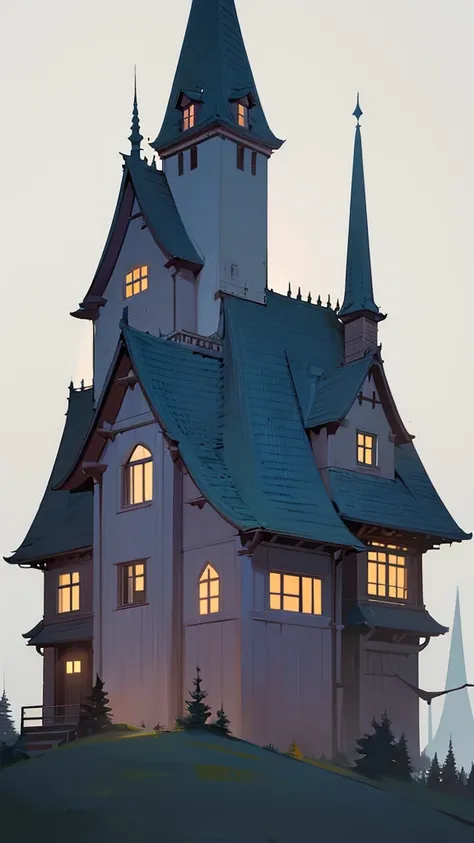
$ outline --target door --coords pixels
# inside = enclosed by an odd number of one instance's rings
[[[59,656],[57,664],[57,683],[56,718],[58,723],[68,724],[77,722],[80,705],[90,695],[92,683],[91,670],[91,651],[85,647],[77,646],[73,648],[63,649]]]

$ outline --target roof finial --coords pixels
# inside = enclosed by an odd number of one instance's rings
[[[297,300],[301,300],[302,298],[301,292],[301,288],[299,287],[298,286]]]
[[[287,297],[291,297],[292,294],[291,289],[291,282],[289,282],[287,294]]]
[[[137,97],[137,89],[136,66],[134,68],[134,98],[132,115],[131,132],[129,139],[131,143],[131,155],[135,157],[140,157],[142,136],[140,132],[140,126]]]
[[[355,116],[357,121],[357,126],[360,126],[360,118],[363,114],[363,112],[360,107],[359,96],[359,91],[357,94],[357,101],[355,109],[353,113],[353,116]]]
[[[310,303],[312,302],[312,298],[310,290],[308,294],[307,302]]]

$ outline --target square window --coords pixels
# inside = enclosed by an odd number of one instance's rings
[[[367,576],[367,592],[369,596],[393,599],[404,601],[408,600],[407,573],[407,565],[406,548],[388,546],[387,548],[374,551],[368,551]],[[378,548],[383,548],[384,546],[374,542]],[[396,553],[387,553],[388,547]]]
[[[135,268],[132,272],[127,273],[125,279],[125,296],[127,299],[142,292],[148,288],[148,265],[144,265]]]
[[[131,564],[123,564],[118,566],[118,606],[122,607],[139,604],[146,602],[146,573],[145,562],[136,562]]]

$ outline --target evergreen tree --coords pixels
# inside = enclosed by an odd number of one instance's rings
[[[417,766],[417,769],[420,774],[427,774],[430,768],[431,760],[429,756],[428,756],[423,750],[420,755],[419,762]]]
[[[271,743],[268,743],[268,744],[261,747],[269,751],[276,752],[278,753],[280,751]]]
[[[230,725],[230,721],[225,712],[223,708],[223,704],[221,702],[221,708],[217,712],[217,719],[212,723],[214,730],[218,730],[224,734],[229,735],[231,731],[229,727]]]
[[[430,766],[427,777],[427,785],[430,789],[435,790],[440,790],[441,786],[441,771],[437,755],[437,753],[435,753]]]
[[[287,753],[288,756],[297,760],[301,760],[305,757],[297,745],[294,739],[291,743]]]
[[[474,800],[474,761],[471,765],[470,773],[467,779],[465,795]]]
[[[459,785],[459,779],[452,745],[452,741],[450,738],[448,752],[441,770],[441,790],[450,793],[454,793],[458,791]]]
[[[207,692],[201,689],[201,684],[202,680],[200,676],[200,668],[196,666],[196,677],[192,680],[195,688],[190,694],[191,699],[186,701],[188,714],[183,718],[178,719],[176,723],[186,728],[195,728],[204,726],[211,713],[211,709],[207,704],[203,702],[207,696]]]
[[[78,729],[78,736],[83,737],[88,735],[97,734],[110,728],[112,724],[111,719],[111,710],[107,693],[103,691],[104,683],[97,674],[96,676],[96,682],[90,695],[80,709],[80,715]]]
[[[467,782],[467,776],[463,766],[460,772],[459,771],[458,780],[459,784],[461,788],[466,786]]]
[[[8,746],[12,746],[16,741],[18,737],[13,720],[10,703],[7,697],[5,689],[3,689],[3,692],[0,698],[0,742]]]
[[[411,781],[412,778],[413,768],[409,754],[406,738],[403,732],[400,738],[396,745],[395,761],[392,774],[393,778],[404,781]]]
[[[355,769],[362,775],[372,778],[391,777],[394,771],[398,748],[391,727],[391,722],[385,710],[380,723],[373,718],[372,723],[373,733],[365,735],[357,741],[356,751],[361,757],[355,760]]]

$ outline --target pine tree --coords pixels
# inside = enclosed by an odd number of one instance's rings
[[[0,742],[8,746],[12,746],[16,741],[18,737],[13,720],[10,703],[7,697],[5,689],[3,689],[3,692],[0,698]]]
[[[217,712],[217,718],[212,725],[214,730],[218,730],[224,734],[229,735],[231,731],[229,727],[230,725],[230,721],[225,712],[223,708],[223,704],[221,702],[221,708]]]
[[[427,785],[430,789],[439,791],[441,787],[441,770],[438,759],[437,753],[435,753],[430,766],[427,777]]]
[[[78,735],[82,737],[93,734],[97,734],[110,728],[112,724],[111,717],[111,710],[107,693],[103,691],[104,683],[97,674],[96,676],[96,682],[89,697],[85,703],[81,706],[78,730]]]
[[[297,760],[301,760],[305,757],[302,752],[297,745],[294,739],[291,743],[287,753],[288,756]]]
[[[459,779],[452,745],[452,741],[450,738],[448,751],[441,771],[441,790],[450,793],[454,793],[458,791],[459,787]]]
[[[385,710],[380,723],[373,718],[372,723],[373,733],[365,735],[357,741],[356,751],[361,757],[355,760],[355,769],[361,774],[369,778],[391,777],[394,770],[397,753],[397,747],[391,727],[391,723]]]
[[[465,795],[474,800],[474,762],[472,762],[471,767],[470,773],[467,779]]]
[[[461,787],[461,789],[466,786],[467,782],[467,775],[464,769],[464,767],[461,767],[461,769],[458,775],[458,780],[459,784]]]
[[[196,728],[204,726],[211,713],[210,707],[202,701],[207,697],[207,692],[201,689],[201,684],[202,680],[200,676],[200,668],[196,666],[196,677],[192,680],[195,688],[190,694],[191,699],[186,701],[188,714],[183,718],[178,719],[177,723],[185,728]]]
[[[393,778],[403,781],[411,781],[412,779],[413,768],[409,754],[406,738],[403,732],[400,738],[396,745],[395,761],[392,774]]]

